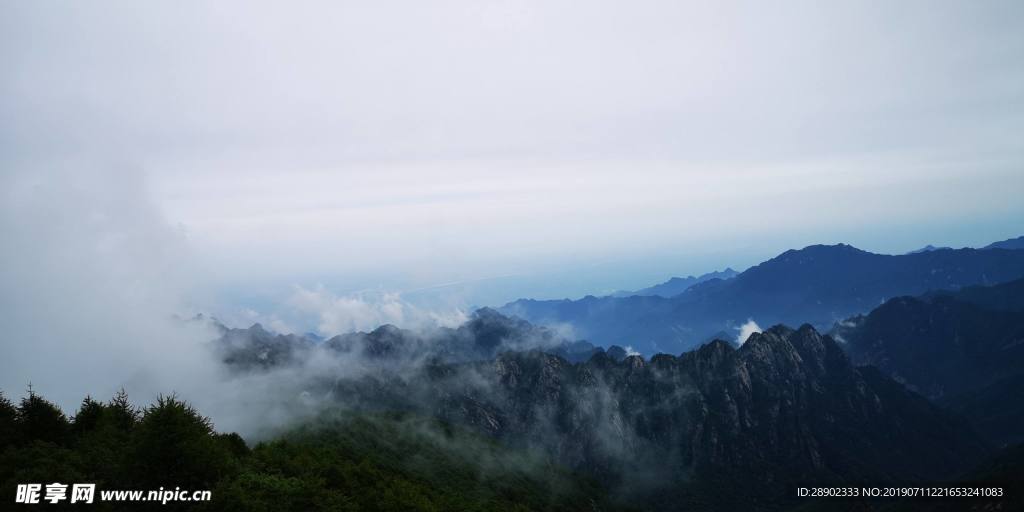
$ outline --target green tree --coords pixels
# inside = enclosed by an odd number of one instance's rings
[[[133,484],[140,488],[159,488],[208,489],[237,468],[233,451],[237,449],[230,440],[216,437],[210,420],[200,414],[190,405],[172,395],[159,397],[157,403],[145,409],[137,427],[132,431],[129,462]]]
[[[73,419],[72,428],[76,450],[84,460],[89,461],[90,469],[94,479],[98,485],[108,484],[118,487],[129,478],[130,436],[137,420],[137,413],[128,401],[127,396],[122,389],[109,403],[101,403],[87,397]]]
[[[139,419],[139,412],[129,401],[126,391],[122,388],[112,399],[107,405],[107,414],[106,418],[111,426],[123,432],[128,432],[135,427]]]
[[[36,440],[50,442],[60,445],[67,441],[70,431],[70,425],[68,419],[57,406],[38,395],[30,389],[28,396],[22,399],[17,410],[18,423],[20,427],[20,438],[26,441]]]
[[[78,439],[90,432],[94,431],[99,425],[104,415],[104,405],[94,400],[89,396],[85,397],[78,411],[73,418],[71,428],[73,436]]]
[[[17,443],[17,436],[19,429],[17,421],[17,410],[9,399],[0,391],[0,452],[7,446]]]

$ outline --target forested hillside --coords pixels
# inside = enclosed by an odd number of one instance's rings
[[[106,403],[87,398],[71,418],[38,394],[30,393],[16,404],[0,397],[0,486],[12,490],[20,483],[96,483],[98,499],[89,510],[138,510],[142,507],[221,511],[329,510],[333,511],[484,510],[609,510],[604,493],[593,481],[582,478],[548,462],[541,454],[512,452],[476,435],[423,417],[407,415],[328,415],[249,448],[238,435],[216,433],[208,419],[186,403],[170,395],[143,409],[135,409],[122,393]],[[159,504],[98,502],[100,490],[138,489],[153,490],[163,487],[213,491],[209,503],[179,503]]]

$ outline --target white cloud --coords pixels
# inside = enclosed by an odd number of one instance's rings
[[[904,239],[909,226],[977,225],[1024,215],[1016,194],[1024,186],[1018,137],[1024,122],[1018,94],[1024,84],[1019,2],[945,4],[902,2],[801,4],[780,13],[777,4],[671,2],[575,2],[554,0],[505,3],[444,1],[427,4],[336,2],[293,4],[219,2],[157,5],[8,2],[0,6],[0,60],[6,64],[0,94],[0,162],[102,154],[142,162],[154,175],[154,199],[174,223],[181,222],[218,281],[245,282],[258,279],[309,284],[331,278],[366,281],[337,290],[378,286],[398,290],[500,274],[559,270],[636,254],[670,256],[677,268],[702,250],[703,263],[689,273],[720,267],[709,258],[767,241],[780,249],[868,231],[880,245]],[[960,238],[1006,238],[1014,228],[962,229]],[[585,286],[591,290],[615,289],[627,284],[594,277]],[[751,227],[773,225],[768,234]]]
[[[0,5],[0,232],[0,322],[4,327],[0,386],[14,394],[31,381],[65,404],[133,382],[140,392],[165,391],[198,372],[188,361],[199,335],[162,328],[165,317],[198,304],[224,306],[204,295],[238,283],[304,284],[267,300],[282,310],[251,306],[271,329],[315,326],[326,334],[393,323],[409,327],[456,324],[479,295],[459,296],[458,307],[433,308],[410,302],[410,289],[492,276],[532,276],[534,287],[515,290],[523,297],[545,285],[549,297],[651,284],[611,281],[660,257],[659,276],[699,257],[702,265],[687,272],[720,268],[724,259],[764,243],[757,256],[814,241],[860,242],[844,235],[871,232],[880,245],[929,224],[937,235],[958,228],[963,240],[928,240],[963,245],[1016,235],[1013,220],[1024,217],[1020,94],[1024,84],[1021,2],[934,5],[927,2],[812,3],[780,14],[776,5],[654,1],[639,7],[620,2],[555,1],[503,4],[473,2],[403,3],[317,2],[298,4],[203,2],[182,4],[5,2]],[[108,173],[107,160],[139,162],[139,167]],[[363,287],[404,291],[348,294]],[[1002,221],[1005,233],[976,228]],[[134,375],[123,375],[126,360],[139,365]]]
[[[761,332],[762,330],[760,326],[752,319],[748,319],[748,321],[739,327],[734,328],[739,331],[736,339],[736,343],[742,345],[752,334]]]
[[[368,292],[339,296],[320,285],[311,290],[297,285],[285,305],[299,315],[313,315],[316,319],[317,331],[322,335],[327,336],[356,331],[368,331],[385,324],[390,324],[405,328],[418,329],[442,326],[451,327],[459,325],[467,319],[465,312],[458,309],[453,309],[442,312],[423,309],[403,300],[400,294],[391,292]]]
[[[53,168],[11,169],[0,177],[0,233],[6,250],[0,252],[0,323],[3,327],[0,388],[10,396],[20,396],[31,380],[34,388],[72,412],[86,394],[105,399],[122,386],[139,402],[151,401],[157,394],[178,391],[192,400],[201,397],[201,387],[217,377],[216,362],[209,357],[202,344],[216,336],[206,323],[174,321],[174,314],[190,315],[189,300],[195,282],[201,278],[183,235],[166,223],[150,202],[140,173],[84,164],[62,170]]]

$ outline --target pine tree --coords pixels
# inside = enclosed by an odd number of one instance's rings
[[[5,447],[16,443],[18,435],[17,410],[11,401],[0,391],[0,452]]]
[[[36,440],[51,442],[59,445],[66,443],[70,429],[69,421],[62,411],[55,405],[34,392],[30,383],[28,396],[22,399],[17,409],[17,414],[21,438],[27,441]]]

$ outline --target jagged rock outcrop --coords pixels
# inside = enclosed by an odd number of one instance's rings
[[[365,363],[398,369],[428,361],[451,363],[494,359],[501,352],[540,349],[574,362],[586,360],[601,349],[583,340],[567,340],[551,329],[535,326],[521,319],[503,315],[490,308],[482,308],[475,311],[468,321],[456,328],[439,328],[422,331],[402,329],[392,325],[383,325],[369,332],[357,332],[341,334],[322,341],[294,334],[283,335],[267,331],[259,323],[245,329],[231,329],[217,324],[222,336],[213,343],[222,360],[237,370],[263,369],[300,362],[314,350],[321,349],[335,356],[354,357]]]
[[[780,325],[754,335],[739,349],[721,339],[679,356],[660,354],[647,360],[637,355],[618,360],[601,351],[586,362],[575,363],[542,351],[505,352],[492,361],[439,366],[416,376],[389,384],[384,403],[412,409],[424,408],[445,421],[471,426],[507,444],[548,451],[562,462],[626,489],[647,489],[643,499],[655,499],[680,491],[665,483],[693,482],[692,489],[725,481],[733,474],[758,474],[762,492],[786,492],[790,481],[868,481],[877,482],[930,480],[955,475],[983,457],[988,449],[963,420],[943,411],[872,368],[856,368],[833,339],[806,325],[794,330]]]
[[[591,476],[644,508],[667,509],[713,503],[725,509],[764,502],[764,509],[778,508],[775,500],[786,500],[796,482],[888,482],[931,481],[967,470],[989,451],[963,419],[941,410],[872,367],[855,367],[839,344],[807,324],[795,330],[780,325],[751,336],[740,348],[720,339],[679,355],[659,354],[649,359],[619,351],[594,351],[586,361],[573,362],[550,350],[510,350],[524,333],[538,334],[527,323],[486,312],[465,326],[447,331],[440,341],[391,327],[333,338],[313,349],[370,362],[376,370],[354,374],[345,370],[310,381],[309,392],[335,400],[339,407],[415,412],[474,429],[509,447],[545,452],[559,462]],[[294,345],[293,350],[305,350],[305,343],[255,330],[261,346]],[[713,496],[741,476],[747,483],[724,498]],[[287,361],[289,356],[267,356],[271,361]],[[432,357],[418,357],[430,345]]]
[[[297,363],[305,358],[314,347],[314,343],[307,338],[293,334],[284,335],[267,331],[261,324],[257,323],[246,329],[232,329],[216,324],[222,336],[214,342],[214,348],[229,367],[237,369],[267,368],[284,366]]]

